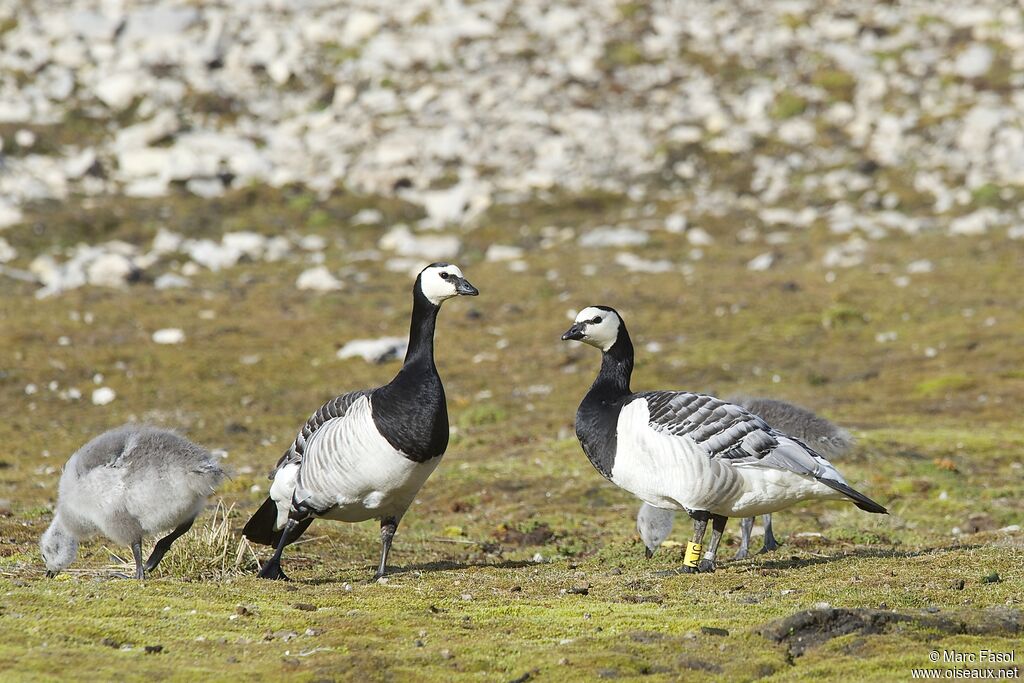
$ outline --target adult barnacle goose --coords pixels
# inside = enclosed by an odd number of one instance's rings
[[[224,474],[217,459],[205,449],[172,432],[143,425],[124,425],[94,438],[73,454],[66,464],[60,479],[58,501],[53,521],[40,540],[41,552],[50,577],[72,564],[77,554],[79,540],[99,532],[114,541],[131,547],[136,567],[135,579],[143,579],[144,572],[154,569],[175,540],[188,531]],[[141,546],[143,535],[174,529],[157,542],[147,562],[143,566]]]
[[[849,433],[828,420],[803,407],[777,399],[743,396],[730,396],[727,401],[737,404],[761,418],[775,429],[795,438],[808,445],[822,456],[831,459],[845,453],[853,445],[853,439]],[[637,514],[637,529],[645,545],[645,555],[649,560],[671,532],[676,510],[656,508],[642,502]],[[741,543],[735,559],[745,559],[749,553],[749,544],[754,522],[753,516],[741,519]],[[765,533],[764,544],[759,553],[771,552],[779,546],[772,532],[772,514],[764,514],[763,519]]]
[[[576,416],[576,434],[589,460],[602,475],[654,507],[688,511],[695,520],[694,539],[688,549],[684,571],[714,571],[716,554],[728,516],[746,517],[773,512],[807,500],[849,500],[865,511],[885,514],[887,509],[850,487],[832,465],[804,443],[770,427],[765,421],[736,405],[702,394],[680,391],[652,391],[633,393],[629,387],[635,354],[625,324],[614,308],[594,306],[583,309],[561,339],[583,341],[603,351],[601,370],[581,403]],[[709,518],[714,526],[710,546],[698,566],[697,560]]]
[[[275,552],[259,573],[262,578],[285,579],[280,563],[283,547],[296,540],[316,517],[351,522],[380,519],[382,551],[375,578],[383,577],[396,528],[420,488],[439,463],[448,443],[449,429],[444,390],[434,362],[433,340],[437,314],[443,301],[459,295],[477,296],[478,290],[467,281],[457,266],[436,262],[419,273],[414,285],[409,344],[402,368],[390,383],[376,389],[353,391],[327,402],[308,419],[273,471],[270,495],[245,526],[244,535],[254,542],[275,546]]]

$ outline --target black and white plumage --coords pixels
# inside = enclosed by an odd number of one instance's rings
[[[454,296],[479,294],[456,266],[436,262],[420,272],[414,285],[409,344],[403,367],[390,383],[376,389],[350,392],[327,402],[309,418],[275,468],[269,497],[247,523],[243,535],[255,542],[275,546],[275,553],[260,571],[261,578],[286,578],[279,564],[283,547],[296,540],[316,517],[356,523],[374,518],[381,521],[382,552],[376,578],[383,576],[396,528],[422,485],[437,466],[447,446],[449,431],[445,394],[434,360],[433,340],[437,314],[443,301]]]
[[[708,520],[714,522],[711,544],[701,563],[701,570],[713,571],[716,552],[728,517],[744,517],[773,512],[807,500],[849,500],[865,511],[885,514],[885,508],[849,486],[833,466],[803,442],[774,429],[762,419],[738,406],[704,394],[680,391],[652,391],[633,393],[629,387],[635,353],[624,323],[614,309],[602,306],[585,308],[562,338],[587,342],[603,351],[601,370],[580,405],[576,418],[576,434],[589,460],[602,475],[654,507],[689,511],[696,521],[694,543],[701,543]]]
[[[217,459],[205,449],[172,432],[144,425],[125,425],[94,438],[73,454],[66,464],[60,479],[58,500],[53,521],[40,540],[41,552],[50,577],[69,566],[77,555],[79,540],[99,533],[118,543],[131,547],[136,567],[135,578],[142,579],[145,571],[154,569],[175,540],[189,529],[224,475]],[[158,541],[144,566],[142,560],[141,545],[144,535],[174,530]]]
[[[774,429],[793,437],[808,445],[823,457],[830,459],[840,456],[853,446],[853,438],[848,432],[810,410],[781,400],[740,395],[729,397],[729,402],[736,404],[761,418]],[[671,532],[676,512],[671,509],[655,508],[642,502],[637,514],[637,529],[645,545],[645,554],[649,559],[667,538]],[[754,520],[751,516],[741,519],[741,543],[735,559],[745,559],[749,553],[749,543]],[[765,535],[764,546],[760,552],[768,552],[777,549],[778,545],[773,533],[771,513],[763,515]]]

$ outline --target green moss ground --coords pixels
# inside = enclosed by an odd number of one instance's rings
[[[824,602],[836,607],[936,608],[954,616],[993,606],[1019,608],[1024,580],[1024,534],[1000,530],[1024,518],[1024,431],[1019,420],[1024,381],[1020,283],[1024,244],[998,238],[891,237],[871,245],[866,267],[837,271],[835,283],[826,283],[820,257],[835,239],[816,226],[783,245],[740,244],[735,236],[745,216],[697,221],[716,236],[687,284],[681,274],[631,275],[613,263],[615,250],[581,250],[572,242],[546,250],[538,246],[545,225],[585,227],[616,222],[637,207],[616,196],[594,195],[494,209],[464,239],[463,268],[483,295],[446,304],[438,329],[438,359],[456,432],[443,462],[403,522],[392,557],[396,572],[386,584],[367,585],[378,552],[376,526],[318,522],[284,560],[294,583],[262,583],[251,576],[249,555],[233,570],[237,537],[230,538],[226,576],[216,581],[199,539],[187,536],[145,584],[114,578],[109,552],[128,553],[101,539],[85,544],[74,572],[46,581],[34,542],[48,524],[61,464],[92,435],[133,418],[174,427],[212,448],[226,448],[233,477],[221,490],[235,532],[266,493],[265,474],[312,409],[339,392],[386,382],[398,366],[336,360],[335,350],[348,339],[406,332],[409,278],[357,261],[342,292],[316,296],[293,288],[302,263],[250,264],[197,277],[193,289],[158,292],[144,281],[125,291],[85,289],[37,302],[29,285],[0,279],[0,509],[0,679],[63,680],[74,670],[98,679],[505,680],[681,679],[732,680],[904,679],[936,649],[1010,649],[1020,637],[949,635],[912,627],[884,635],[843,635],[796,658],[758,633],[761,625]],[[842,505],[805,506],[776,516],[784,546],[776,554],[723,564],[715,575],[658,577],[681,562],[680,548],[666,548],[647,562],[633,528],[636,502],[596,474],[572,437],[573,414],[599,363],[596,351],[558,341],[570,309],[594,303],[614,304],[625,316],[639,350],[633,388],[661,387],[776,396],[808,405],[856,432],[859,445],[838,465],[853,485],[890,507],[890,517],[872,516]],[[29,224],[3,233],[22,254],[16,266],[50,245],[119,238],[146,244],[160,225],[200,237],[230,230],[317,232],[331,237],[326,264],[337,271],[350,251],[372,246],[384,228],[345,224],[358,209],[378,205],[389,222],[416,218],[408,205],[342,196],[321,202],[303,194],[251,189],[212,203],[186,199],[40,207]],[[491,241],[528,247],[529,271],[517,274],[481,258]],[[686,262],[690,248],[681,237],[657,231],[637,255]],[[188,338],[181,346],[157,346],[150,335],[162,327],[182,327]],[[118,398],[102,408],[87,401],[97,372]],[[898,288],[892,279],[923,257],[936,267]],[[745,262],[771,249],[779,260],[768,272],[749,272]],[[57,395],[76,386],[86,398],[68,402]],[[734,521],[722,557],[735,552]],[[686,524],[680,520],[673,540],[685,541]],[[729,635],[707,634],[700,627],[724,628]],[[673,207],[655,205],[655,218]]]

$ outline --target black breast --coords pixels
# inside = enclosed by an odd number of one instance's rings
[[[441,381],[435,372],[417,373],[416,377],[404,370],[393,382],[374,391],[371,395],[371,404],[374,423],[379,431],[392,446],[399,450],[414,462],[424,462],[444,454],[448,443],[449,428],[445,397]]]
[[[603,476],[610,480],[615,460],[617,445],[617,425],[620,412],[629,397],[605,395],[592,391],[583,399],[576,416],[576,434],[585,453],[592,464]]]

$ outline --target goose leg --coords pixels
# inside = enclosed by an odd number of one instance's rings
[[[703,511],[692,511],[690,514],[694,521],[693,544],[700,546],[703,542],[710,513]],[[699,568],[683,564],[685,565],[679,569],[679,573],[696,573]],[[689,548],[687,553],[689,556]]]
[[[385,518],[381,520],[381,528],[380,532],[382,548],[379,566],[371,582],[375,582],[385,575],[388,557],[397,528],[398,522],[395,518]]]
[[[712,534],[710,547],[701,561],[698,567],[698,571],[702,573],[709,573],[715,571],[715,561],[718,549],[728,518],[720,515],[711,514],[712,526]]]
[[[776,550],[780,545],[774,537],[772,529],[772,514],[766,514],[762,516],[765,530],[764,545],[759,552],[762,554]]]
[[[131,548],[136,568],[135,573],[135,579],[140,580],[144,579],[144,574],[141,545],[141,538],[133,542]]]
[[[195,518],[192,518],[174,529],[171,533],[159,540],[154,547],[144,567],[145,571],[149,572],[156,568],[175,540],[187,532],[193,525]]]
[[[290,537],[298,524],[295,519],[290,516],[283,531],[277,547],[272,557],[263,566],[258,575],[261,578],[279,580],[289,580],[287,576],[280,567],[281,556],[284,548],[288,543]]]
[[[753,518],[743,518],[740,522],[741,538],[740,547],[734,559],[739,560],[746,559],[749,555],[749,546],[754,520]]]

